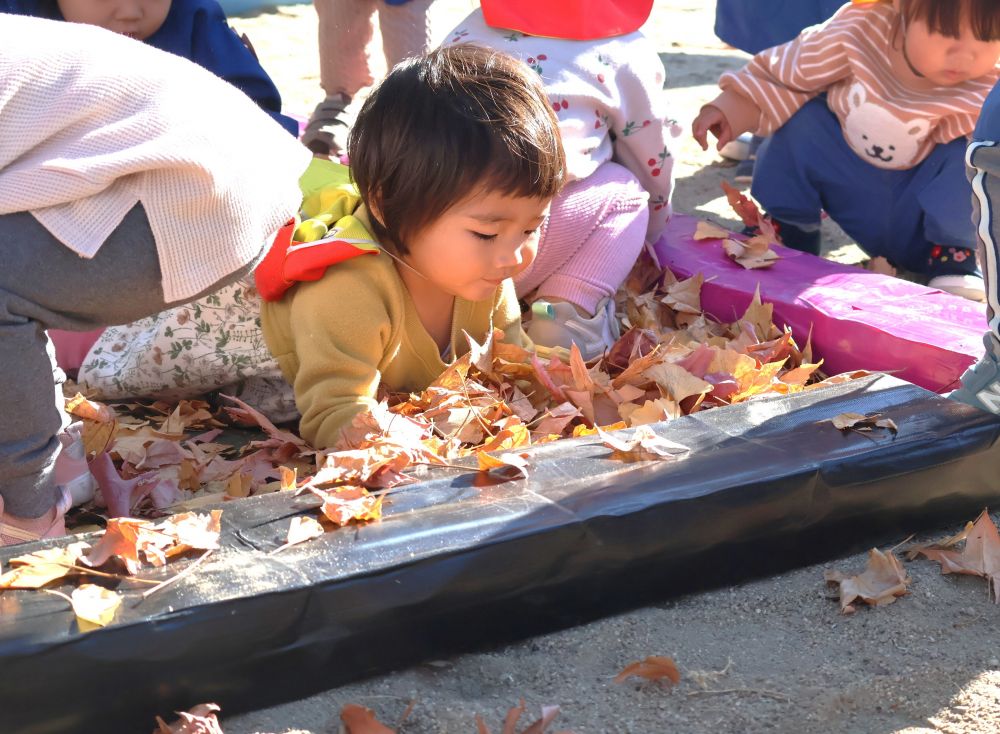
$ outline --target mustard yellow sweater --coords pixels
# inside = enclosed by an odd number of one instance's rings
[[[319,449],[334,447],[342,431],[358,413],[373,408],[380,384],[394,391],[421,391],[447,368],[434,341],[422,325],[409,294],[389,254],[363,255],[330,267],[322,279],[295,285],[280,302],[263,303],[262,323],[265,340],[294,389],[296,404],[302,416],[300,427],[303,438]],[[459,357],[468,351],[463,329],[481,343],[494,327],[504,331],[506,342],[526,346],[530,344],[522,329],[518,302],[510,279],[497,288],[493,300],[476,302],[455,298],[450,353]],[[369,224],[362,206],[354,214],[362,224]]]

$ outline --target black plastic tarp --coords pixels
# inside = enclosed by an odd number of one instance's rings
[[[229,714],[275,703],[421,660],[520,638],[693,590],[802,565],[972,516],[1000,495],[1000,420],[887,376],[874,376],[839,386],[707,411],[654,427],[659,434],[692,449],[680,462],[622,462],[595,437],[563,441],[530,449],[530,479],[520,481],[442,468],[389,495],[382,522],[342,529],[276,555],[292,515],[314,511],[315,499],[268,495],[224,504],[224,546],[190,575],[141,602],[141,590],[130,591],[113,625],[80,634],[64,600],[42,592],[8,591],[0,595],[0,733],[148,731],[154,716],[205,701],[219,702]],[[842,433],[826,420],[845,412],[879,413],[897,423],[900,432]],[[3,562],[28,546],[0,551]],[[164,578],[184,567],[171,563]]]

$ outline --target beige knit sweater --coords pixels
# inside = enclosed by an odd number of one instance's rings
[[[0,14],[0,214],[29,211],[58,239],[83,257],[92,257],[130,209],[142,202],[157,244],[165,299],[169,302],[190,298],[259,256],[264,242],[298,209],[301,197],[297,182],[309,159],[309,153],[240,91],[191,62],[97,27]]]

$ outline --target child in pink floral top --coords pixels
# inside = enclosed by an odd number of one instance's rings
[[[668,118],[663,94],[664,70],[652,43],[637,30],[651,11],[652,0],[609,0],[599,3],[571,0],[549,4],[535,0],[485,0],[446,37],[445,44],[473,43],[497,49],[521,59],[540,75],[558,119],[566,156],[569,184],[553,203],[550,217],[544,226],[535,264],[515,279],[518,296],[532,302],[532,320],[526,330],[535,343],[567,346],[574,340],[589,357],[614,341],[613,320],[607,317],[614,293],[624,280],[644,245],[657,240],[671,214],[673,163],[668,140],[681,132],[675,120]]]

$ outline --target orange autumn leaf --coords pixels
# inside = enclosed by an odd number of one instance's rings
[[[528,467],[527,454],[510,452],[501,454],[495,456],[484,451],[476,451],[479,470],[488,472],[493,469],[512,469],[519,473],[526,479],[528,478]]]
[[[347,704],[341,709],[340,716],[346,734],[395,734],[395,730],[390,728],[379,722],[373,711],[357,704]]]
[[[130,573],[134,575],[138,572],[141,562],[139,551],[141,529],[153,527],[149,521],[131,518],[113,518],[108,520],[106,529],[84,560],[89,565],[93,567],[99,567],[108,561],[113,555],[122,559]]]
[[[681,676],[676,664],[672,658],[664,656],[650,656],[644,660],[631,663],[624,668],[614,679],[613,683],[621,683],[631,676],[641,677],[651,681],[659,682],[668,685],[674,685],[680,682]]]
[[[109,422],[115,419],[115,412],[108,406],[98,402],[87,399],[81,393],[77,393],[76,395],[66,401],[64,411],[78,417],[97,422]]]
[[[849,576],[839,571],[829,570],[824,573],[827,584],[838,585],[842,613],[851,614],[855,612],[857,602],[861,601],[872,606],[883,606],[893,603],[897,597],[907,594],[907,588],[910,580],[898,559],[890,550],[887,554],[872,548],[869,552],[869,560],[865,571],[857,575]]]
[[[958,551],[932,548],[922,549],[918,552],[929,559],[940,562],[942,574],[955,573],[973,575],[985,578],[996,603],[1000,604],[1000,533],[987,511],[984,510],[967,531],[963,551]]]
[[[518,732],[517,725],[521,716],[526,712],[526,703],[522,698],[519,705],[510,709],[504,719],[500,734],[543,734],[559,714],[560,706],[542,706],[541,717]],[[475,718],[478,734],[492,734],[481,715],[477,714]],[[568,731],[556,732],[556,734],[573,734]]]
[[[364,487],[354,486],[348,486],[329,490],[324,490],[312,487],[307,490],[322,499],[321,512],[326,518],[338,526],[344,526],[352,521],[361,522],[380,520],[383,495],[373,496]]]

